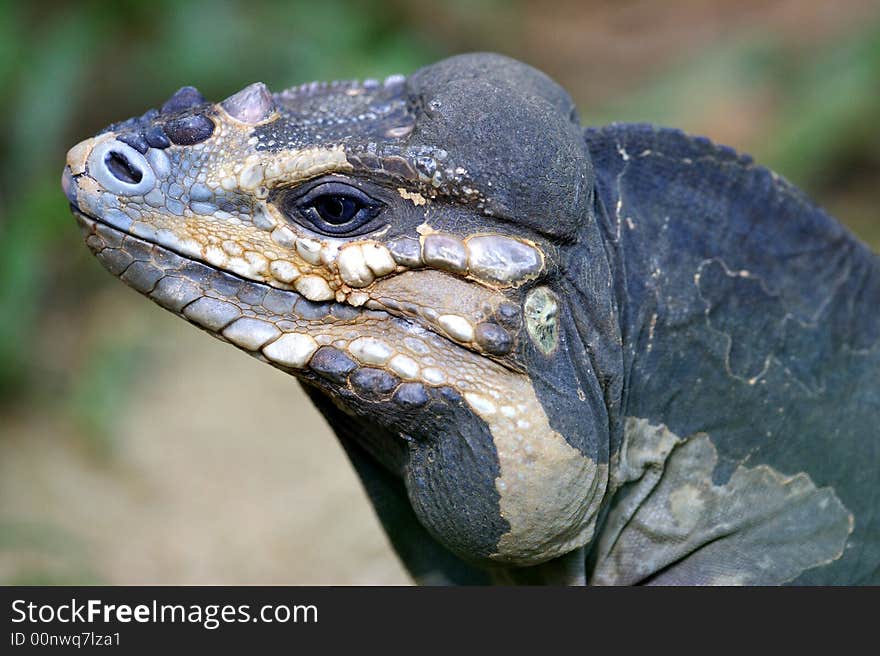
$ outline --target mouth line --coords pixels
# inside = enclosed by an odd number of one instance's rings
[[[71,202],[70,207],[71,213],[78,218],[99,225],[104,228],[151,246],[152,247],[165,250],[185,260],[199,264],[211,270],[231,277],[243,283],[290,294],[298,299],[310,300],[295,290],[278,288],[263,282],[257,281],[244,277],[239,274],[220,268],[206,261],[181,252],[171,247],[151,241],[122,229],[84,211]],[[347,304],[340,304],[359,312],[363,310]],[[382,310],[369,309],[373,311],[383,312],[390,317],[396,316]],[[329,305],[333,305],[336,301],[325,301]],[[406,320],[405,316],[400,318]],[[427,329],[429,327],[421,326]]]
[[[245,284],[261,287],[290,294],[297,299],[308,300],[305,296],[292,289],[283,289],[244,277],[239,274],[220,268],[201,259],[182,253],[175,249],[149,240],[126,231],[82,210],[75,203],[70,202],[71,213],[81,222],[90,222],[101,226],[106,229],[156,248],[165,250],[185,260],[196,263],[213,271],[233,278]],[[466,347],[456,342],[427,324],[410,315],[402,313],[398,314],[380,304],[379,307],[356,307],[349,304],[329,301],[327,306],[339,305],[350,310],[355,310],[360,313],[367,312],[375,312],[383,314],[390,319],[402,321],[417,329],[423,330],[435,336],[452,345],[461,352],[470,354],[479,358],[486,358],[514,373],[522,373],[514,364],[502,361]],[[120,277],[123,273],[117,274],[113,273],[115,277]],[[221,334],[217,330],[216,335]]]

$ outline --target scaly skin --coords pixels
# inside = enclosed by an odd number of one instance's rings
[[[665,334],[647,302],[634,306],[626,252],[643,247],[621,237],[621,196],[609,197],[601,186],[607,168],[593,171],[595,156],[566,93],[539,72],[499,56],[475,55],[450,59],[405,79],[308,85],[273,94],[257,83],[218,104],[207,103],[193,88],[183,88],[158,111],[116,125],[70,150],[63,185],[91,249],[106,268],[155,302],[220,338],[299,378],[344,443],[398,552],[416,577],[427,582],[513,582],[616,583],[649,580],[683,562],[703,562],[718,522],[751,540],[754,512],[731,511],[751,488],[763,490],[753,503],[770,529],[817,532],[814,520],[792,519],[792,503],[822,504],[821,537],[793,557],[785,548],[770,563],[687,568],[674,582],[783,582],[839,559],[853,530],[853,515],[831,488],[818,487],[806,473],[794,488],[776,467],[746,468],[727,483],[713,480],[713,442],[681,436],[668,416],[645,407],[637,417],[623,413],[646,377],[634,378],[632,358],[643,332]],[[675,525],[687,514],[691,532],[648,547],[627,531],[661,499]],[[648,471],[671,471],[664,486],[642,490]],[[694,451],[707,465],[681,468],[682,453]],[[616,227],[607,203],[618,206]],[[724,551],[712,561],[732,561]]]

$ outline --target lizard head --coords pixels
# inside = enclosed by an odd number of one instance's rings
[[[582,223],[593,202],[591,165],[571,99],[546,76],[522,64],[492,54],[455,57],[405,77],[359,83],[312,83],[273,94],[259,82],[214,105],[191,87],[181,89],[159,109],[114,125],[69,150],[62,183],[91,249],[107,269],[162,306],[254,356],[297,376],[342,429],[403,483],[417,517],[439,542],[469,560],[516,565],[539,564],[589,541],[606,481],[608,419],[601,385],[589,369],[581,319],[569,303],[571,271],[563,265],[576,247],[584,259],[605,257],[584,247]]]

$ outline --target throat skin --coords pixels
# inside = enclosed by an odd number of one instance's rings
[[[880,321],[876,310],[880,295],[880,267],[876,256],[781,178],[726,149],[675,131],[641,126],[614,126],[585,132],[597,170],[595,212],[614,261],[614,285],[619,315],[624,372],[621,417],[663,427],[683,438],[706,435],[717,452],[711,483],[723,487],[741,467],[767,466],[784,478],[804,474],[819,488],[830,488],[856,520],[844,554],[804,572],[795,582],[827,584],[869,576],[870,567],[853,552],[876,563],[879,548],[871,496],[864,486],[876,485],[880,364]],[[612,471],[619,455],[620,444],[612,444]],[[728,184],[722,189],[716,181],[722,173]]]

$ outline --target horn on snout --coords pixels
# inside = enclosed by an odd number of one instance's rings
[[[247,124],[255,124],[265,120],[275,111],[275,104],[271,94],[265,84],[261,82],[255,82],[220,103],[224,110],[233,118]]]

